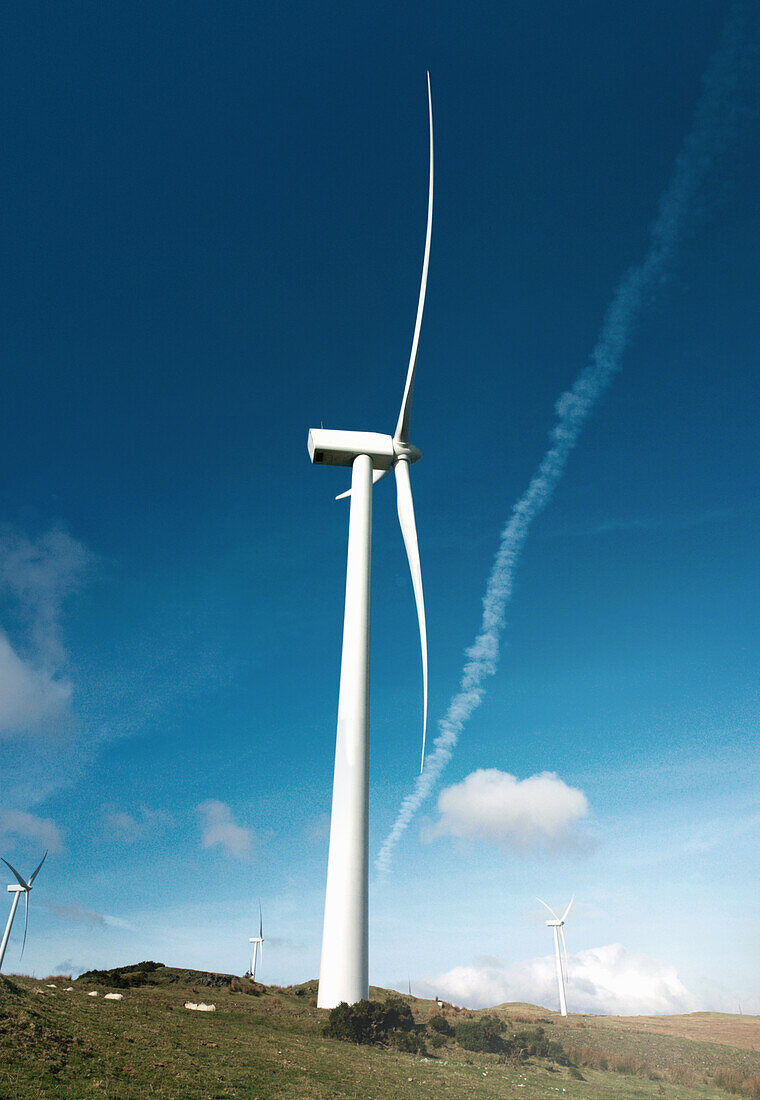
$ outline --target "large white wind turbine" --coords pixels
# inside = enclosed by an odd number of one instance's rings
[[[24,935],[21,953],[23,957],[27,935],[28,919],[28,907],[29,895],[35,879],[43,864],[47,854],[47,850],[41,861],[30,877],[28,881],[24,880],[16,870],[5,859],[1,859],[15,876],[17,883],[8,885],[7,890],[15,895],[14,896],[8,920],[0,949],[0,970],[2,965],[13,922],[21,894],[25,895],[25,916]]]
[[[257,959],[263,956],[263,944],[264,940],[263,933],[263,920],[261,907],[261,903],[259,906],[260,912],[260,927],[258,937],[250,937],[248,942],[253,944],[253,950],[251,968],[251,979],[255,982]]]
[[[372,486],[392,469],[395,473],[398,515],[410,568],[419,624],[423,683],[423,711],[422,764],[424,760],[428,691],[426,630],[419,551],[408,467],[422,455],[410,442],[410,416],[428,272],[433,210],[433,125],[429,72],[427,76],[429,119],[429,187],[427,223],[422,278],[407,377],[394,437],[371,432],[310,429],[307,446],[313,464],[351,466],[352,474],[350,500],[346,587],[333,794],[318,1003],[321,1008],[332,1008],[344,1001],[351,1004],[368,997],[368,771],[370,586]]]
[[[565,985],[567,970],[567,954],[563,926],[574,899],[573,895],[561,919],[541,898],[536,898],[552,915],[554,919],[545,921],[547,927],[553,928],[555,952],[555,959],[561,1016],[567,1016],[567,1007],[565,989]],[[564,973],[563,970],[563,961],[560,955],[560,937],[562,944],[562,950],[564,957]]]

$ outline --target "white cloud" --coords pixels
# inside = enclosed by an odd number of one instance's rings
[[[62,640],[60,622],[64,598],[79,586],[94,557],[84,546],[59,529],[52,529],[35,541],[9,528],[0,529],[0,613],[4,622],[0,629],[0,737],[16,737],[41,734],[58,735],[71,727],[73,685],[66,673],[67,657]]]
[[[48,733],[69,726],[71,718],[70,706],[73,689],[70,681],[65,678],[56,678],[44,669],[34,667],[31,662],[22,660],[12,647],[5,633],[0,629],[0,737],[17,737]]]
[[[196,807],[201,819],[201,841],[204,849],[219,845],[230,855],[241,858],[250,854],[253,839],[251,831],[234,823],[230,808],[225,803],[215,800],[207,800]]]
[[[0,836],[16,836],[36,840],[47,849],[52,852],[61,852],[63,848],[63,842],[60,831],[52,820],[35,816],[27,812],[16,810],[0,810]]]
[[[85,573],[95,558],[85,546],[58,528],[52,529],[35,541],[7,527],[0,532],[0,590],[10,594],[17,602],[22,619],[28,624],[32,642],[41,660],[47,665],[61,664],[66,658],[60,635],[60,614],[64,598],[79,586]]]
[[[443,790],[438,798],[439,820],[427,831],[430,838],[446,835],[484,839],[516,852],[562,849],[579,846],[576,825],[589,814],[588,800],[581,790],[568,786],[554,773],[543,773],[521,780],[510,774],[496,769],[479,769],[469,775],[461,782]]]
[[[697,1011],[704,1006],[683,984],[673,966],[647,956],[628,954],[621,944],[612,944],[579,952],[568,959],[567,1003],[569,1012],[629,1015],[648,1015]],[[525,1002],[553,1009],[559,1005],[554,957],[549,955],[519,963],[508,969],[496,967],[458,967],[429,979],[415,983],[415,991],[420,995],[437,995],[454,1003],[474,1008],[489,1007],[506,1002]]]
[[[168,813],[162,810],[153,810],[143,806],[134,813],[130,813],[116,809],[112,804],[102,806],[103,816],[103,822],[109,839],[125,843],[131,843],[143,836],[150,833],[154,833],[173,824],[173,819]]]

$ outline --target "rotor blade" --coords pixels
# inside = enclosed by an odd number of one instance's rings
[[[260,904],[260,931],[259,936],[263,943],[263,918],[262,914],[261,903]]]
[[[29,886],[31,887],[45,860],[48,853],[46,849],[45,854],[37,867],[31,876],[29,880]]]
[[[27,935],[28,917],[28,904],[29,892],[25,891],[25,917],[24,934],[21,953],[21,957],[23,957]]]
[[[562,943],[564,958],[565,981],[567,984],[568,978],[568,971],[567,952],[565,939],[563,927],[560,924],[559,930]]]
[[[419,551],[409,471],[409,462],[402,457],[396,464],[395,469],[397,492],[397,505],[398,515],[409,564],[417,609],[420,637],[423,683],[423,732],[421,763],[420,772],[423,768],[425,748],[428,701],[428,667],[426,625]]]
[[[386,476],[390,472],[391,466],[383,470],[373,469],[372,480],[373,485]],[[340,494],[335,497],[335,500],[341,500],[350,497],[351,493],[350,487],[349,489]]]
[[[428,274],[433,212],[433,183],[434,179],[432,102],[429,71],[427,77],[429,116],[429,188],[426,238],[420,292],[413,339],[405,388],[394,438],[402,442],[409,442],[410,418],[416,365]]]
[[[5,864],[12,872],[16,878],[18,882],[25,891],[30,888],[30,884],[25,881],[16,870],[13,866],[8,863],[4,858],[0,857]]]
[[[573,895],[562,917],[563,923],[569,912],[574,900],[574,895]]]
[[[535,899],[540,902],[553,916],[555,919],[559,919],[554,911],[540,898]]]

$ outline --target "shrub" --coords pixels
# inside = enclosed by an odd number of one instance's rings
[[[454,1034],[454,1030],[444,1016],[440,1015],[435,1015],[428,1020],[428,1028],[444,1036],[450,1036]]]
[[[547,1039],[543,1026],[516,1033],[513,1041],[517,1048],[524,1057],[533,1056],[552,1060],[563,1066],[571,1066],[571,1060],[559,1041]]]
[[[144,961],[137,964],[114,968],[110,970],[93,970],[82,973],[77,980],[83,980],[89,982],[96,982],[116,988],[129,988],[149,984],[154,984],[148,976],[158,970],[164,968],[164,964],[151,961]]]
[[[504,1022],[496,1017],[485,1015],[475,1019],[467,1019],[456,1022],[455,1033],[457,1043],[466,1050],[483,1052],[502,1053],[506,1051],[507,1046],[501,1036],[505,1028]]]
[[[397,1030],[389,1032],[388,1037],[390,1043],[398,1050],[410,1053],[420,1054],[424,1055],[426,1051],[424,1038],[414,1029],[409,1031],[403,1031]]]
[[[411,1032],[414,1026],[414,1020],[409,1006],[400,1000],[390,999],[385,1002],[363,1000],[353,1005],[343,1002],[331,1010],[324,1032],[326,1036],[362,1044],[385,1043],[391,1034],[407,1032]]]

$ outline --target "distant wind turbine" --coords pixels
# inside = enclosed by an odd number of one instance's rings
[[[419,625],[423,684],[422,768],[424,762],[428,690],[426,629],[419,550],[408,466],[419,459],[422,453],[410,443],[410,418],[418,350],[427,283],[433,212],[433,129],[430,75],[427,79],[429,118],[429,183],[427,225],[421,284],[406,383],[394,437],[368,432],[310,429],[308,440],[309,455],[314,464],[352,467],[351,489],[340,496],[350,495],[350,507],[345,604],[331,823],[318,1003],[319,1007],[332,1008],[344,1001],[350,1004],[368,998],[368,779],[370,589],[372,486],[393,468],[395,472],[398,515],[411,573]]]
[[[263,957],[263,944],[264,940],[263,933],[263,920],[261,907],[261,903],[259,906],[260,912],[260,925],[258,937],[250,937],[248,942],[253,944],[253,951],[251,967],[251,979],[255,982],[256,976],[256,967],[258,958]]]
[[[561,1016],[567,1016],[567,1007],[565,991],[565,985],[567,970],[567,954],[563,926],[574,900],[573,895],[561,919],[541,898],[536,898],[552,915],[554,919],[545,921],[547,927],[553,928],[555,952],[555,959]],[[560,937],[562,942],[562,950],[564,957],[564,974],[559,943]]]
[[[21,894],[25,895],[25,916],[24,935],[21,953],[21,957],[23,957],[27,935],[28,921],[28,910],[29,894],[48,853],[46,852],[27,882],[20,875],[4,858],[2,860],[11,871],[17,880],[17,884],[8,885],[7,890],[15,895],[14,896],[8,920],[0,949],[0,970],[2,965],[13,922]]]

